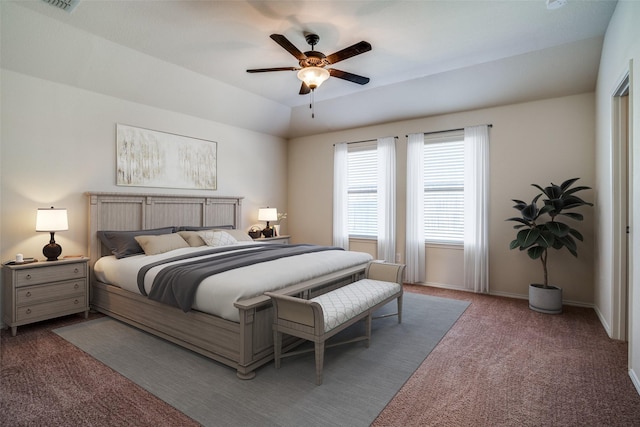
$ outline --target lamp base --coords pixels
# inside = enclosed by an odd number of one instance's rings
[[[269,227],[268,227],[262,230],[263,237],[267,238],[273,237],[273,228]]]
[[[55,243],[50,243],[44,246],[43,249],[43,254],[47,259],[47,261],[55,261],[57,260],[59,255],[61,254],[62,250],[61,246],[54,242]]]

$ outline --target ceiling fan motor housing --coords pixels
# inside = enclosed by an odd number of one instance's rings
[[[301,67],[324,67],[331,64],[326,60],[326,56],[322,53],[317,51],[308,51],[303,54],[307,57],[300,60],[299,63]]]

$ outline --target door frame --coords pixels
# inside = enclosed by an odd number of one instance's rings
[[[612,98],[612,191],[613,214],[612,275],[612,317],[611,338],[627,341],[629,329],[629,285],[631,265],[628,261],[630,252],[629,245],[629,228],[632,205],[631,200],[632,190],[631,175],[630,114],[631,110],[630,99],[630,70],[628,70],[614,91]]]

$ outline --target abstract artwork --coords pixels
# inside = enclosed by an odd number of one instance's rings
[[[117,148],[117,177],[116,184],[124,186],[135,186],[192,189],[217,190],[217,142],[124,125],[117,124],[116,134]]]

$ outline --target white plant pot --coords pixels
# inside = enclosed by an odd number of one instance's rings
[[[542,313],[551,314],[558,314],[562,313],[562,289],[554,286],[550,286],[546,288],[539,284],[530,284],[529,289],[529,308]]]

